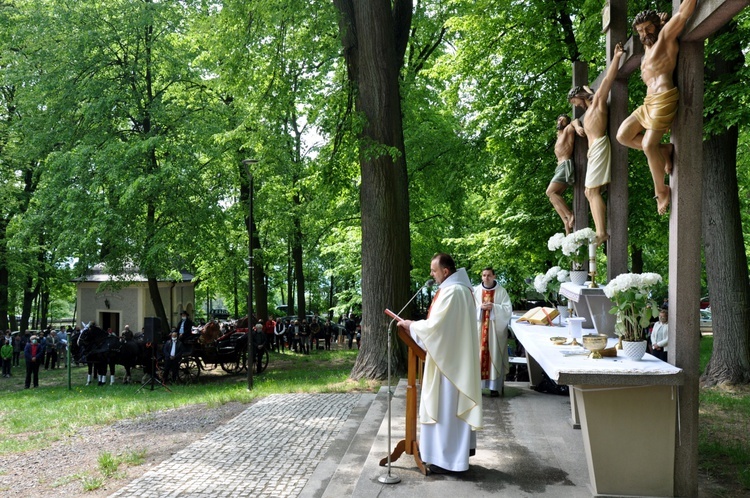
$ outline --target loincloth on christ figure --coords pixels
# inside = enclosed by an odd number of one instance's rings
[[[572,159],[565,159],[567,160],[560,161],[557,166],[553,177],[550,182],[559,183],[565,183],[571,185],[575,183],[574,169]]]
[[[665,130],[669,129],[677,111],[679,95],[678,89],[676,87],[664,92],[647,95],[644,100],[644,104],[636,109],[633,114],[644,129],[651,130]]]
[[[610,183],[611,177],[611,148],[610,141],[607,135],[603,135],[594,141],[594,143],[590,146],[587,154],[588,162],[585,181],[585,188],[596,188]]]

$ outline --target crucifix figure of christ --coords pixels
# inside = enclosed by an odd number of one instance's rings
[[[557,117],[556,124],[557,136],[554,149],[558,164],[546,191],[551,203],[563,222],[566,235],[574,228],[574,214],[567,205],[562,195],[569,185],[573,185],[575,181],[574,168],[572,158],[576,132],[569,117],[563,114]],[[583,135],[582,129],[579,134]]]
[[[607,132],[609,110],[607,102],[610,90],[616,78],[623,52],[622,45],[618,43],[615,48],[613,57],[604,79],[594,94],[589,87],[575,87],[568,94],[568,102],[586,111],[582,125],[578,118],[572,123],[579,135],[584,132],[588,141],[588,163],[585,181],[585,194],[588,199],[596,230],[596,237],[595,242],[598,247],[609,238],[606,223],[606,205],[601,194],[601,189],[611,181],[611,151],[610,142]]]
[[[671,174],[673,144],[661,144],[662,138],[669,129],[677,111],[679,94],[672,77],[677,61],[679,43],[677,39],[695,9],[697,0],[684,0],[670,20],[666,21],[667,15],[649,11],[640,12],[634,19],[633,27],[644,47],[644,54],[641,61],[641,77],[647,87],[647,95],[643,105],[639,107],[621,124],[617,134],[618,141],[627,147],[643,150],[646,156],[654,185],[654,190],[659,214],[666,214],[669,205],[671,193],[670,187],[664,183],[664,174]]]

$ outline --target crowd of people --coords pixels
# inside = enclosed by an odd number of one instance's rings
[[[255,327],[259,325],[264,335],[264,344],[272,351],[280,353],[292,352],[302,354],[308,354],[316,350],[330,350],[337,347],[352,349],[356,346],[359,350],[362,342],[360,319],[351,314],[345,317],[340,317],[339,321],[334,323],[330,318],[322,319],[317,315],[311,316],[309,322],[307,318],[301,320],[295,317],[273,318],[269,317],[264,321],[258,321]]]
[[[62,367],[67,348],[67,334],[72,328],[55,330],[50,326],[45,330],[39,333],[27,332],[23,334],[13,333],[9,330],[5,331],[0,348],[0,361],[2,365],[3,378],[11,378],[15,367],[21,368],[21,359],[23,355],[26,374],[25,388],[38,387],[38,377],[40,369],[48,370]]]

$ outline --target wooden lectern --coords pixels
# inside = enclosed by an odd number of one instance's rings
[[[413,456],[418,467],[424,475],[428,475],[429,471],[421,459],[419,452],[419,446],[417,438],[417,373],[421,371],[426,353],[413,339],[405,329],[398,327],[398,336],[408,347],[408,361],[406,407],[406,416],[405,439],[398,442],[390,456],[391,462],[397,460],[404,452]],[[380,461],[380,466],[387,466],[388,456]]]

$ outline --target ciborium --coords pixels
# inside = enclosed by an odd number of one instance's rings
[[[600,352],[606,348],[607,344],[607,334],[587,334],[582,336],[583,347],[590,351],[589,358],[596,359],[601,359],[602,357]]]

